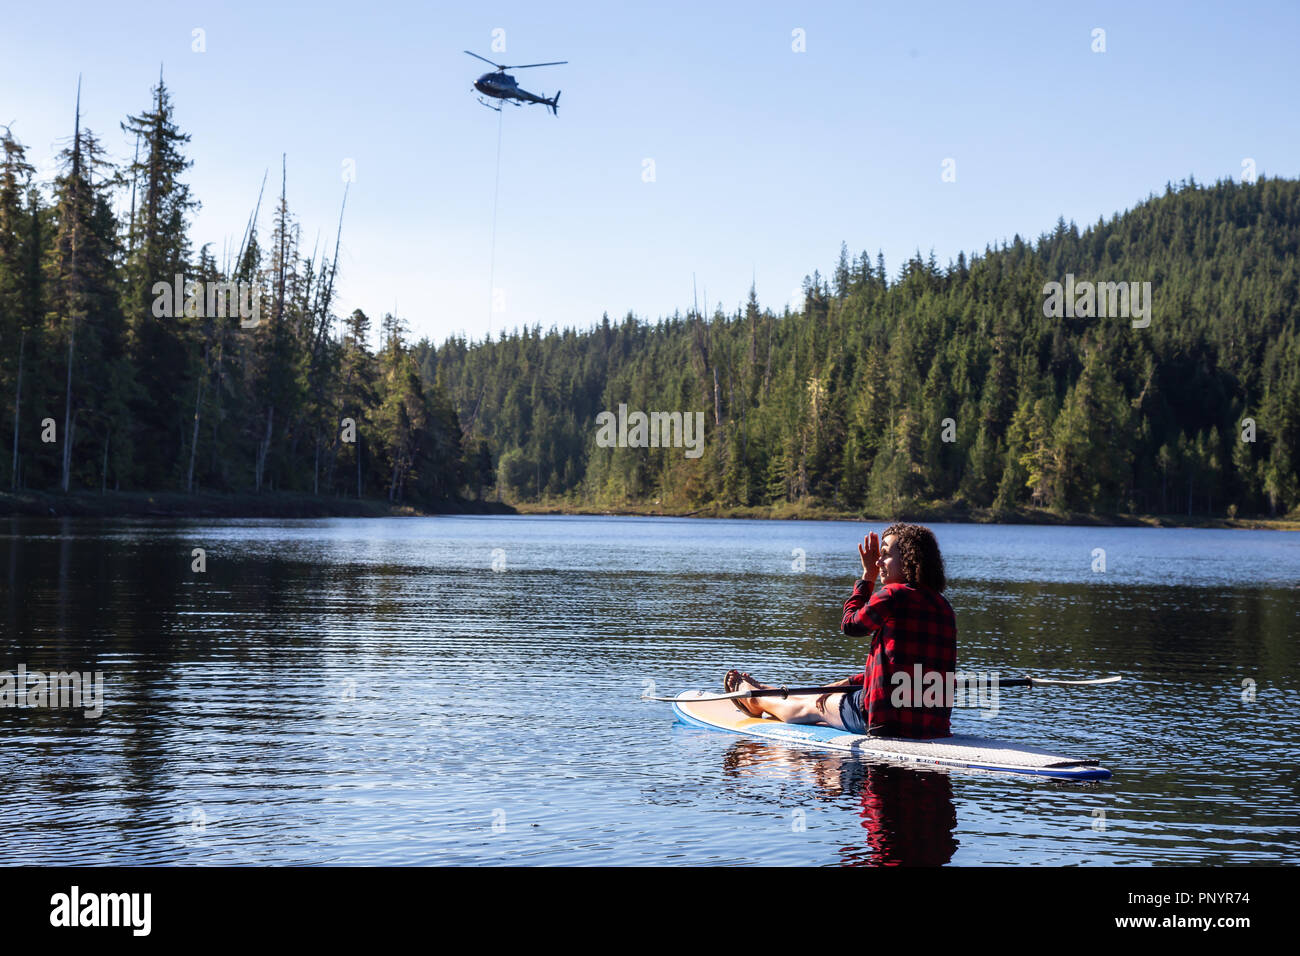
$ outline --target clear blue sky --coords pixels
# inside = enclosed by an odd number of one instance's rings
[[[1063,215],[1082,226],[1131,206],[1170,180],[1240,178],[1246,156],[1266,175],[1300,175],[1299,3],[1219,3],[640,3],[510,2],[104,3],[76,0],[64,4],[10,4],[0,39],[0,123],[10,122],[44,177],[71,128],[77,75],[83,74],[83,119],[121,159],[132,148],[117,124],[144,108],[162,63],[182,129],[192,134],[190,182],[203,207],[191,229],[195,244],[237,242],[266,168],[277,190],[280,154],[288,153],[290,206],[303,223],[305,245],[332,243],[346,157],[357,164],[342,238],[340,314],[361,306],[374,318],[396,306],[417,337],[488,331],[490,241],[499,120],[502,139],[494,285],[504,291],[505,311],[491,316],[493,330],[525,324],[589,327],[605,311],[651,319],[690,307],[692,274],[728,312],[743,301],[753,276],[762,302],[778,311],[812,269],[832,270],[842,239],[853,252],[882,249],[892,274],[917,248],[944,261],[1014,235],[1037,237]],[[550,95],[563,89],[558,119],[536,105],[497,114],[479,105],[470,84],[486,68],[463,49],[506,63],[567,60],[566,66],[517,71],[521,86]],[[193,28],[205,30],[206,53],[191,52]],[[495,28],[505,29],[506,53],[490,50]],[[1105,29],[1106,52],[1093,53],[1093,28]],[[806,34],[806,53],[791,50],[796,27]],[[946,158],[955,160],[956,182],[940,179]],[[645,159],[654,161],[656,182],[642,181]]]

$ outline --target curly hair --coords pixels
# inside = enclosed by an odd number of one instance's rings
[[[881,541],[892,534],[895,538],[893,550],[899,557],[906,582],[914,586],[922,586],[941,593],[946,589],[946,577],[944,563],[935,535],[928,527],[905,523],[896,523],[889,526],[880,537]]]

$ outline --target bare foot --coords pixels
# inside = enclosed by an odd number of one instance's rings
[[[752,690],[769,689],[770,685],[766,685],[759,682],[746,672],[741,672],[737,690]],[[754,699],[740,699],[735,702],[741,706],[753,717],[760,718],[764,716],[765,712],[759,704]]]

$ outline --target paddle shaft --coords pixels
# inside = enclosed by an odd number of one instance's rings
[[[786,698],[790,696],[854,693],[864,685],[858,684],[841,685],[830,686],[791,688],[781,687],[747,691],[741,691],[698,698],[699,701],[712,700],[736,700],[763,697],[777,697]],[[1069,680],[1027,677],[1023,678],[998,678],[997,683],[998,687],[1032,687],[1036,684],[1074,686],[1106,684],[1121,681],[1119,675],[1107,678],[1082,680]],[[645,699],[663,702],[674,702],[676,697],[665,697],[645,696]]]
[[[738,692],[734,699],[739,699],[774,696],[783,698],[793,695],[801,695],[851,693],[861,688],[861,684],[853,685],[840,685],[820,687],[791,688],[771,688],[745,692]]]

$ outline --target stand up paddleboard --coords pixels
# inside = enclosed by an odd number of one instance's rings
[[[685,724],[781,742],[804,745],[887,761],[1078,780],[1097,780],[1111,778],[1111,772],[1100,766],[1098,760],[1067,757],[1038,748],[973,736],[956,735],[927,741],[911,739],[858,735],[825,725],[790,724],[769,718],[755,718],[744,715],[730,700],[696,700],[711,695],[702,691],[688,691],[679,695],[672,704],[676,717]]]

